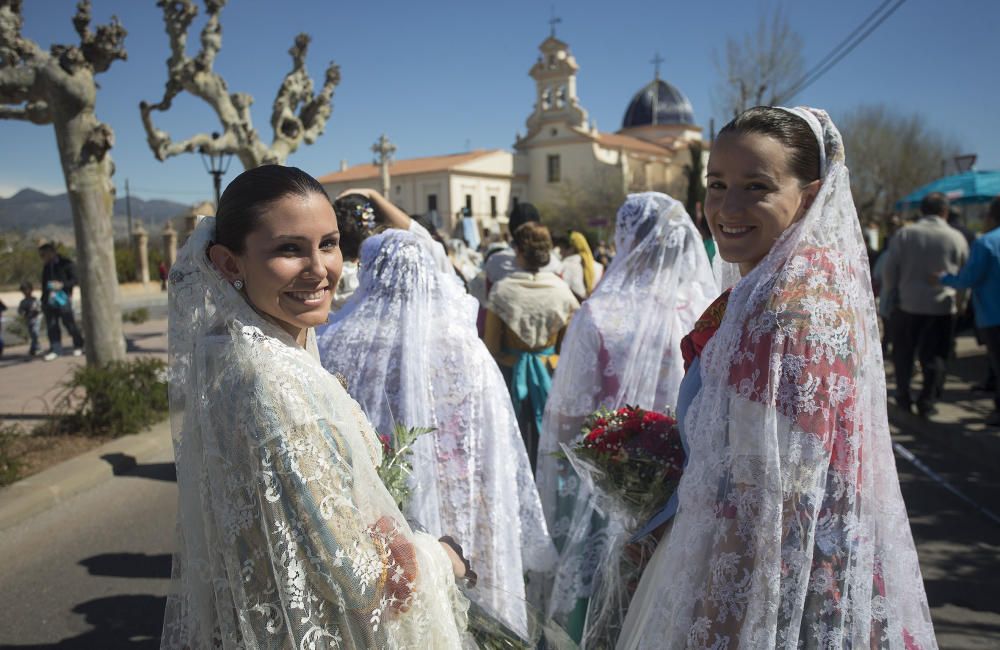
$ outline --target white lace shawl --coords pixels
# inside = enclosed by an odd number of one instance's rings
[[[449,559],[433,537],[411,531],[376,474],[382,447],[358,406],[309,352],[297,346],[288,334],[255,312],[209,263],[205,252],[214,234],[214,218],[200,223],[171,269],[169,334],[171,419],[178,478],[178,546],[174,557],[172,592],[167,602],[161,647],[166,649],[241,648],[461,648],[467,602],[456,590]]]
[[[618,648],[844,648],[931,649],[936,645],[917,558],[899,486],[887,423],[885,377],[865,246],[852,198],[840,134],[823,110],[796,109],[817,124],[828,159],[818,196],[804,217],[781,236],[764,260],[733,288],[722,324],[701,355],[702,386],[687,412],[685,430],[690,454],[679,490],[680,506],[670,534],[653,559],[658,571],[643,576],[643,585],[652,580],[651,597],[629,609],[646,611],[645,623],[619,641]]]
[[[480,579],[482,597],[510,624],[523,633],[527,630],[523,573],[548,569],[555,558],[522,439],[502,375],[475,330],[477,302],[465,293],[455,278],[436,272],[429,257],[410,234],[400,231],[387,231],[364,242],[361,257],[361,285],[353,299],[320,336],[321,357],[328,370],[345,375],[351,394],[358,399],[379,431],[389,433],[395,421],[408,426],[437,427],[437,431],[420,439],[415,445],[413,498],[407,514],[436,535],[451,534],[461,543]]]
[[[587,530],[572,531],[571,526],[589,528],[591,510],[587,493],[568,463],[555,457],[562,443],[570,443],[579,437],[584,419],[600,407],[613,409],[628,405],[661,411],[674,408],[684,371],[679,342],[719,292],[700,235],[681,204],[663,193],[649,192],[630,195],[618,212],[616,228],[617,255],[599,285],[572,320],[564,340],[560,360],[546,407],[540,441],[537,481],[551,532],[563,551],[549,603],[549,613],[557,616],[570,612],[579,598],[586,598],[599,556],[599,540],[584,539]],[[585,550],[565,548],[568,539],[577,539]]]
[[[579,303],[567,284],[553,272],[541,271],[534,273],[520,270],[509,274],[492,287],[488,299],[487,308],[494,313],[528,346],[533,349],[541,348],[560,330],[568,324],[571,317],[579,307]]]

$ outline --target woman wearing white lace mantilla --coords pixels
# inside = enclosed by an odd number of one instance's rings
[[[634,595],[617,648],[841,648],[932,649],[936,644],[917,558],[898,481],[887,422],[885,376],[866,251],[851,194],[841,136],[824,110],[758,107],[744,112],[721,130],[710,155],[705,211],[721,256],[742,278],[706,311],[682,345],[688,370],[680,389],[678,417],[689,454],[678,492],[679,506],[670,531],[661,542]]]
[[[477,301],[466,293],[457,278],[435,270],[431,257],[412,233],[389,229],[362,244],[360,289],[319,338],[320,355],[327,370],[344,375],[349,387],[379,431],[388,434],[397,423],[407,427],[435,427],[435,431],[418,439],[413,447],[413,493],[406,514],[434,535],[452,534],[462,546],[478,574],[481,598],[511,627],[526,636],[528,632],[524,579],[525,571],[547,571],[555,561],[555,550],[549,537],[527,455],[501,373],[476,332]]]
[[[537,476],[542,503],[561,556],[547,610],[578,641],[581,637],[592,580],[600,565],[608,565],[601,546],[609,531],[593,519],[589,493],[566,460],[557,458],[561,443],[571,443],[579,437],[584,420],[599,408],[617,409],[629,405],[662,412],[676,405],[678,388],[684,373],[679,341],[692,328],[696,319],[719,292],[698,231],[681,203],[662,193],[649,192],[630,195],[618,212],[615,232],[616,256],[599,285],[572,320],[566,334],[543,421]]]
[[[376,473],[382,446],[357,404],[319,363],[311,328],[325,321],[341,269],[337,224],[329,199],[315,179],[294,168],[271,165],[248,170],[235,179],[222,195],[216,218],[204,218],[182,250],[170,274],[170,401],[179,490],[178,545],[160,647],[170,649],[235,648],[462,648],[467,603],[457,590],[454,576],[465,574],[462,560],[448,547],[427,535],[411,531]]]

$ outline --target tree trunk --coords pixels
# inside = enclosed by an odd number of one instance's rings
[[[69,198],[73,213],[86,357],[89,365],[100,365],[124,359],[125,351],[114,250],[114,238],[112,226],[113,203],[112,164],[105,150],[98,158],[90,153],[90,138],[101,125],[92,112],[84,111],[66,119],[55,119],[54,124]]]

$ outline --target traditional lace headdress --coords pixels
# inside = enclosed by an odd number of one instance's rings
[[[466,293],[454,275],[441,272],[420,236],[392,228],[366,240],[361,248],[359,289],[319,338],[321,357],[327,370],[344,373],[352,392],[379,431],[388,434],[396,423],[409,427],[436,427],[436,431],[420,438],[413,446],[413,493],[407,514],[434,535],[452,534],[462,544],[477,572],[483,597],[507,624],[522,632],[527,630],[523,573],[548,568],[555,559],[529,464],[503,377],[474,327],[478,302]]]
[[[600,407],[615,409],[629,404],[660,412],[674,407],[684,372],[679,343],[718,292],[700,235],[680,202],[657,191],[629,195],[617,214],[615,234],[616,255],[596,289],[573,318],[564,339],[558,367],[546,407],[540,442],[537,480],[550,527],[563,551],[548,606],[550,614],[564,624],[580,599],[587,597],[599,563],[603,563],[602,542],[611,531],[605,529],[596,537],[588,537],[593,510],[588,493],[566,461],[557,458],[561,443],[570,444],[580,436],[583,420]]]
[[[161,645],[163,649],[270,647],[460,647],[466,604],[455,589],[450,562],[435,538],[412,532],[376,473],[382,449],[356,403],[314,357],[279,326],[259,314],[211,264],[206,254],[215,232],[215,219],[205,218],[179,253],[170,275],[169,337],[171,422],[178,479],[178,533],[171,593],[166,607]]]
[[[680,507],[671,532],[642,582],[652,581],[641,603],[634,601],[620,648],[825,647],[936,648],[917,558],[898,482],[887,421],[884,369],[867,256],[851,192],[842,139],[825,110],[791,109],[811,125],[824,152],[822,184],[810,209],[778,239],[766,257],[734,286],[722,324],[701,355],[702,387],[687,412],[684,429],[691,453],[679,490]]]

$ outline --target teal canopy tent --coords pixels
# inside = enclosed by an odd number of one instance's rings
[[[914,191],[896,203],[896,209],[916,208],[922,199],[927,195],[933,192],[942,192],[953,205],[962,205],[990,202],[994,196],[1000,195],[1000,171],[971,171],[941,178],[930,183]]]

